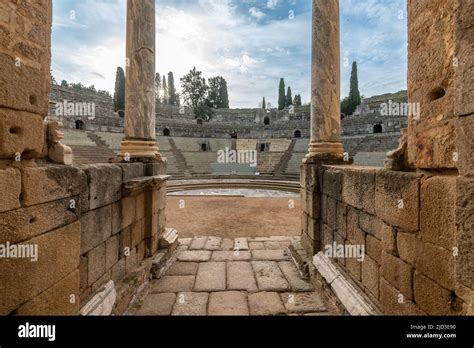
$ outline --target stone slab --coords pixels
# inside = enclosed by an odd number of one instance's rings
[[[166,275],[171,275],[175,276],[180,275],[196,275],[199,263],[189,262],[176,262],[167,270]]]
[[[189,246],[189,250],[200,250],[204,249],[205,245],[206,245],[207,237],[194,237],[192,240],[190,245]]]
[[[201,292],[223,291],[226,287],[226,266],[224,262],[204,262],[199,264],[194,287],[194,291]]]
[[[234,250],[241,250],[239,251],[249,250],[248,242],[247,238],[236,238],[234,241]]]
[[[205,250],[209,250],[213,251],[220,250],[222,241],[222,238],[220,237],[212,237],[212,236],[207,238],[204,248]]]
[[[216,251],[212,252],[212,261],[250,261],[251,259],[251,255],[250,251],[239,251],[235,250],[237,251]]]
[[[186,251],[181,251],[179,255],[178,256],[178,261],[191,262],[199,262],[208,261],[211,257],[211,251],[203,250],[184,250]]]
[[[310,313],[325,312],[327,311],[326,307],[322,298],[318,293],[314,292],[310,292],[308,293],[299,293],[295,294],[287,293],[281,294],[282,301],[288,311],[292,313]]]
[[[145,298],[141,306],[135,315],[142,316],[167,316],[171,315],[173,306],[175,302],[176,298],[176,294],[172,293],[160,293],[158,294],[149,294]]]
[[[249,315],[249,310],[247,302],[247,297],[245,293],[234,291],[230,291],[228,292],[215,292],[210,294],[209,301],[209,315],[232,316],[244,316]]]
[[[289,283],[291,287],[293,292],[302,292],[313,291],[314,288],[311,283],[302,279],[301,278],[297,268],[293,262],[289,261],[285,261],[283,262],[279,262],[279,266],[282,272]]]
[[[289,260],[290,256],[288,251],[281,249],[277,249],[279,250],[254,250],[252,251],[252,255],[254,260],[271,261],[282,261]]]
[[[265,250],[264,242],[249,242],[249,249],[252,250]]]
[[[254,292],[258,290],[252,266],[250,262],[227,262],[227,289],[232,290],[244,290],[250,292]]]
[[[250,315],[255,316],[282,315],[286,313],[286,310],[281,300],[280,295],[276,292],[261,292],[257,293],[248,295],[248,302],[250,311]]]
[[[279,268],[277,263],[273,261],[253,261],[252,266],[254,270],[257,281],[258,286],[260,290],[265,291],[286,291],[290,290],[290,286]]]
[[[205,316],[207,313],[207,309],[209,294],[207,293],[186,292],[182,292],[177,294],[176,301],[173,308],[172,315],[175,316]]]

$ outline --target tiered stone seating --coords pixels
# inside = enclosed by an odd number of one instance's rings
[[[227,148],[231,148],[232,144],[232,143],[231,139],[209,139],[209,143],[210,145],[211,151],[216,152],[220,150],[224,150]]]
[[[91,140],[87,135],[86,131],[67,129],[63,129],[64,134],[64,138],[63,143],[69,146],[96,146],[96,143]]]
[[[109,148],[117,153],[120,149],[121,143],[124,137],[124,134],[118,133],[94,132],[99,137],[106,143]]]
[[[198,174],[202,174],[211,173],[210,164],[217,162],[217,152],[182,152],[182,153],[186,160],[186,162],[192,173]]]
[[[270,144],[270,152],[279,152],[283,153],[288,150],[289,145],[291,144],[291,140],[289,139],[272,139],[268,141]]]
[[[177,166],[177,164],[172,152],[170,151],[161,151],[162,156],[167,158],[167,173],[172,175],[175,174],[180,174],[180,172]]]
[[[195,138],[194,138],[172,137],[179,151],[194,152],[199,152],[200,150],[200,145],[199,140],[201,139]]]
[[[157,136],[157,140],[159,144],[160,151],[171,151],[171,147],[169,143],[169,137]]]
[[[305,153],[301,153],[293,152],[293,153],[288,163],[287,170],[286,168],[285,173],[290,174],[299,174],[302,161],[306,154],[306,151]]]
[[[255,139],[237,139],[237,150],[256,150],[257,142],[257,140]]]
[[[298,152],[307,153],[308,151],[309,143],[309,139],[297,139],[295,144],[294,151],[294,152]]]
[[[257,156],[258,161],[257,168],[257,172],[265,174],[270,173],[274,173],[276,167],[280,161],[281,157],[282,157],[283,153],[265,152],[259,152]]]

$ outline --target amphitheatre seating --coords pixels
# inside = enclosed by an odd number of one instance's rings
[[[270,152],[278,152],[283,153],[288,150],[289,145],[290,147],[291,141],[290,139],[272,139],[268,142],[270,142]]]
[[[96,146],[96,143],[90,139],[85,131],[68,129],[64,128],[62,131],[64,132],[64,143],[69,146]]]
[[[305,157],[306,153],[301,153],[293,152],[293,153],[288,163],[288,165],[284,173],[289,174],[299,174],[300,170],[300,167],[302,163],[303,158]]]
[[[211,151],[212,151],[216,152],[220,150],[224,150],[227,148],[231,148],[232,144],[232,143],[231,139],[209,139],[209,142]]]
[[[109,149],[114,150],[112,151],[118,152],[120,149],[121,143],[124,137],[125,136],[121,133],[113,133],[99,132],[95,132],[95,133],[101,140],[105,142]]]
[[[257,156],[258,161],[257,166],[257,172],[265,174],[272,173],[274,173],[276,168],[280,161],[283,154],[284,153],[268,152],[259,152]]]
[[[174,142],[178,150],[184,152],[182,151],[191,152],[198,152],[200,151],[200,147],[199,138],[189,138],[177,137],[173,137]]]
[[[384,165],[384,161],[386,156],[386,152],[358,152],[354,157],[354,165],[367,166],[379,167],[383,167]]]
[[[217,162],[217,152],[182,152],[183,156],[184,156],[189,167],[192,173],[201,174],[211,173],[210,164]]]
[[[70,146],[73,152],[73,162],[78,165],[82,164],[103,163],[107,163],[109,159],[115,156],[115,153],[109,149],[93,141],[89,136],[87,132],[81,130],[63,129],[64,134],[64,138],[63,142],[67,145]]]
[[[253,151],[251,150],[256,150],[257,144],[257,140],[255,139],[237,139],[237,150],[248,150]]]
[[[294,151],[295,152],[307,153],[308,151],[310,139],[305,139],[301,138],[303,139],[297,139],[295,144]]]

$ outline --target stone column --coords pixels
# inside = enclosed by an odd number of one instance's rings
[[[155,0],[128,0],[127,5],[126,70],[125,105],[125,137],[121,144],[120,156],[126,160],[131,159],[152,159],[161,160],[158,145],[156,141],[155,118],[155,93],[154,89],[155,67]]]
[[[339,0],[313,0],[312,31],[312,68],[311,75],[312,79],[311,102],[311,139],[308,153],[305,160],[307,163],[312,158],[324,158],[328,157],[339,159],[343,158],[343,147],[341,142],[340,129],[340,48],[339,21]]]

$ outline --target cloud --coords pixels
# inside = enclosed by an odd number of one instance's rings
[[[301,94],[304,102],[308,102],[310,98],[311,23],[311,1],[249,0],[159,0],[156,9],[156,70],[163,75],[173,70],[178,91],[180,78],[195,66],[208,78],[219,75],[227,79],[231,107],[256,107],[264,95],[270,103],[277,104],[279,79],[283,77],[292,88],[293,94]],[[125,52],[126,0],[62,0],[55,2],[53,26],[53,73],[58,81],[65,79],[70,82],[80,82],[113,92],[117,66],[124,66]],[[398,19],[399,11],[406,8],[406,0],[341,0],[341,49],[342,95],[348,95],[351,61],[358,61],[360,92],[366,96],[388,92],[406,88],[406,20]],[[287,17],[290,8],[295,14],[294,20]],[[70,10],[75,10],[75,20],[70,19]],[[349,64],[348,68],[343,65],[346,59]],[[266,7],[273,10],[264,14]]]
[[[265,17],[265,14],[261,11],[255,7],[251,7],[249,10],[250,14],[254,17],[258,19]]]

